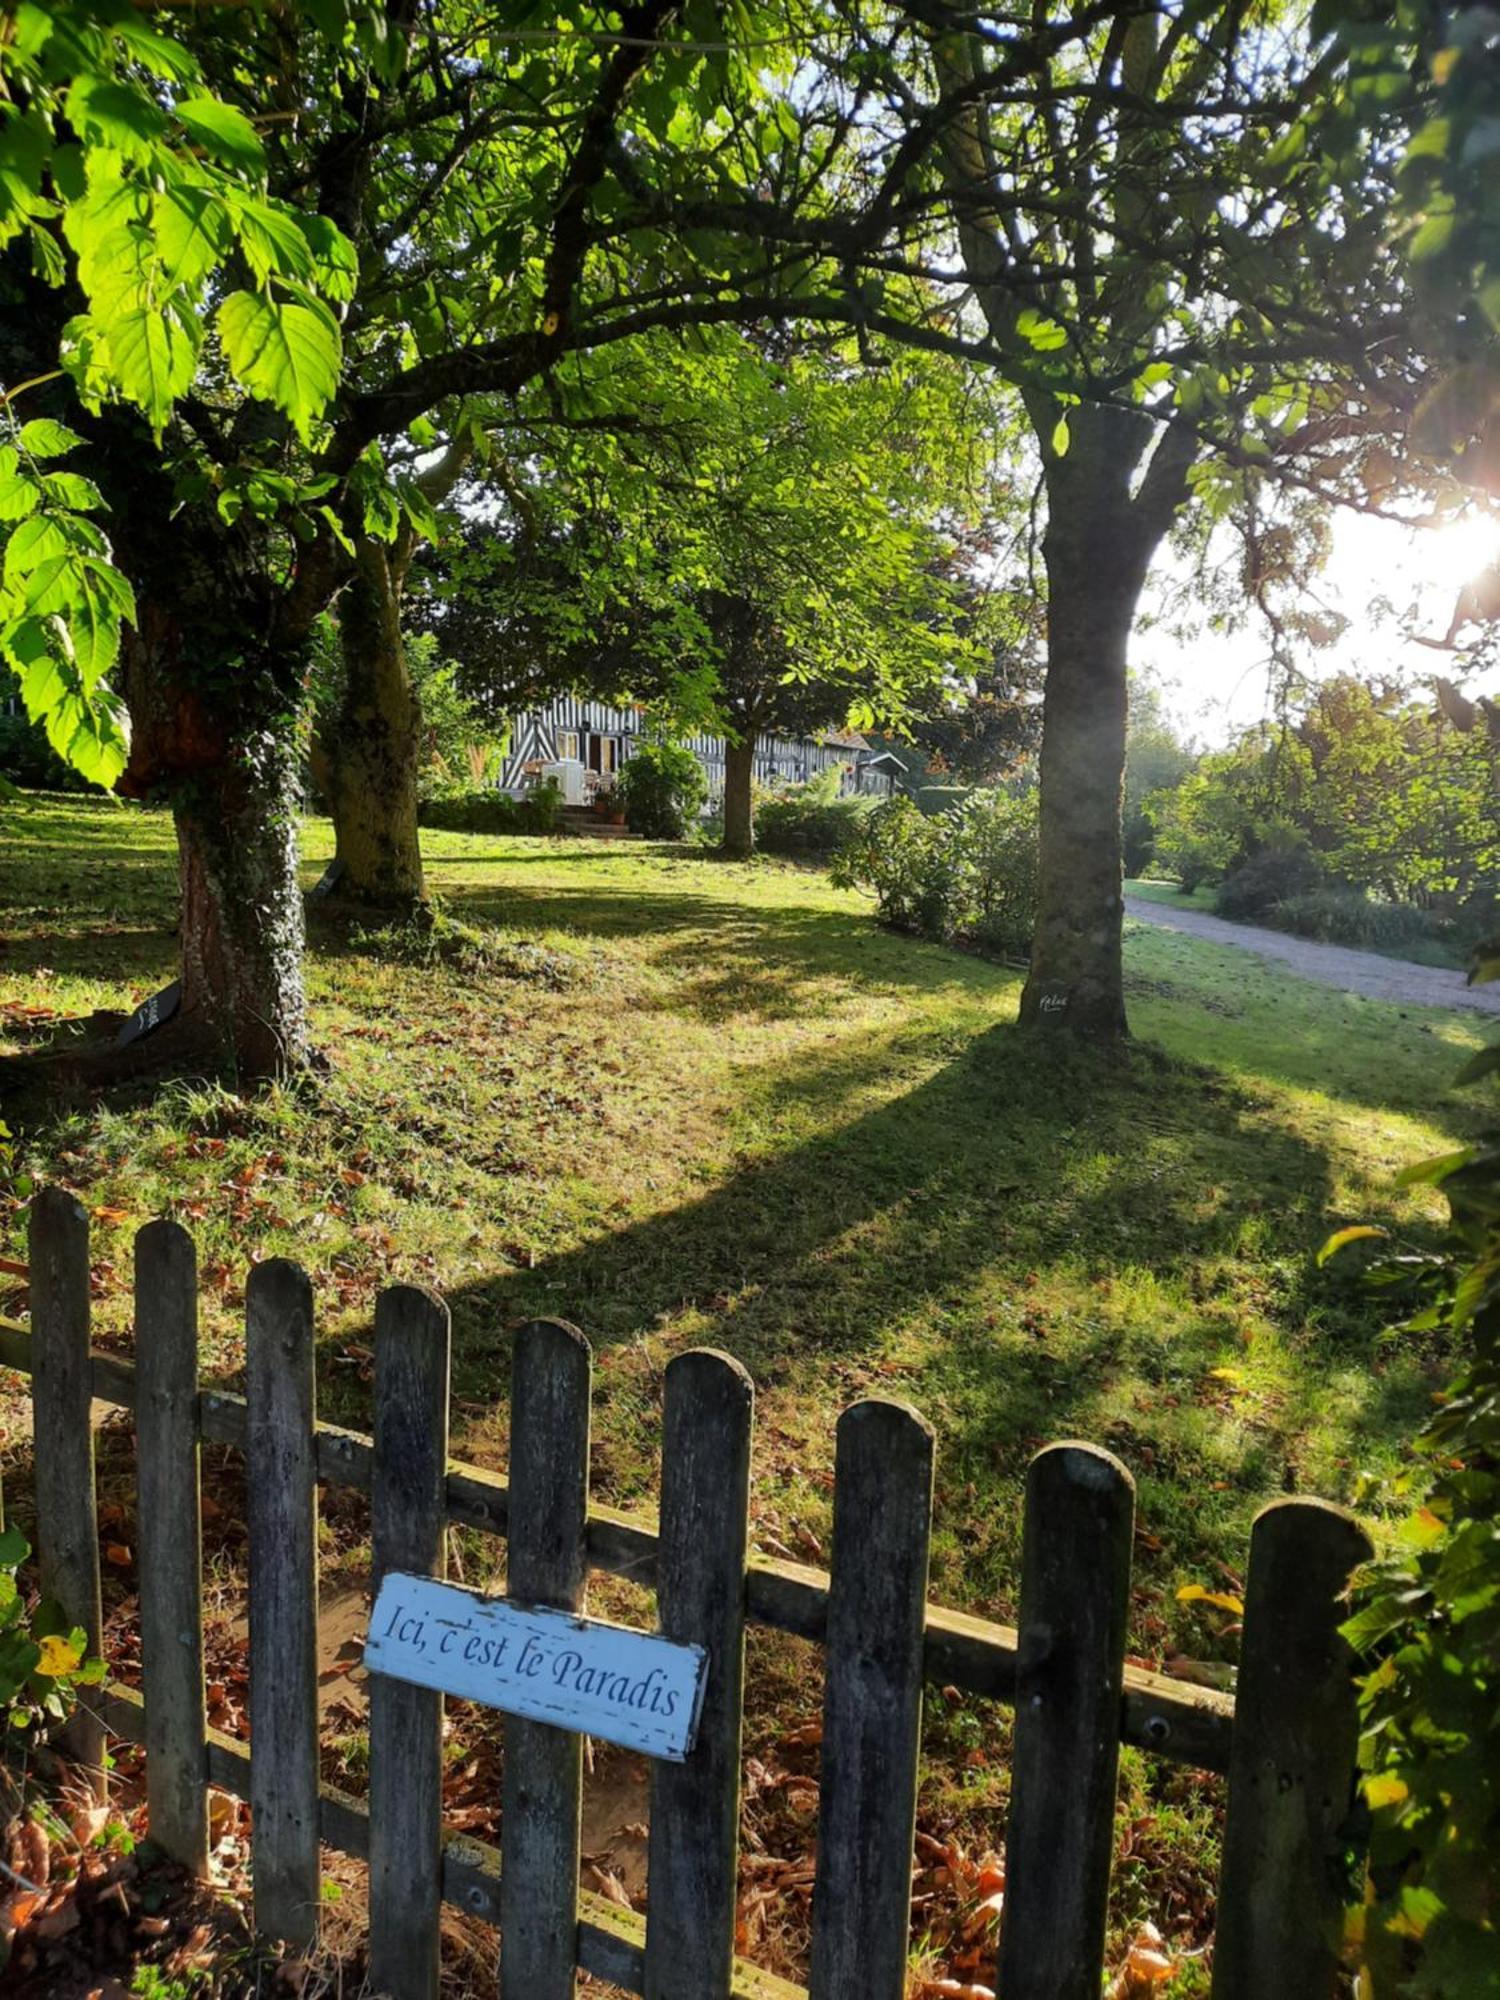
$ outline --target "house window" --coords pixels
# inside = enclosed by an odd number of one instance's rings
[[[558,731],[557,736],[557,758],[561,761],[579,761],[580,740],[578,731]]]
[[[603,776],[614,775],[620,764],[620,743],[618,738],[609,736],[589,735],[587,762],[589,768]]]

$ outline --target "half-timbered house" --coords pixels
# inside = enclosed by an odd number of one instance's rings
[[[591,789],[606,787],[648,732],[645,711],[568,696],[513,717],[508,752],[498,775],[499,788],[520,796],[548,765],[581,765]],[[805,782],[832,768],[841,772],[841,791],[885,795],[896,789],[904,770],[897,759],[871,746],[863,736],[847,732],[826,732],[819,736],[794,738],[765,732],[756,739],[754,780],[769,787]],[[725,741],[720,735],[696,734],[682,739],[706,768],[711,802],[722,797],[725,779]]]

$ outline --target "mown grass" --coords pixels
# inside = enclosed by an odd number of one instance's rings
[[[1177,908],[1201,910],[1213,914],[1215,902],[1215,891],[1212,886],[1202,885],[1191,891],[1186,891],[1175,881],[1150,878],[1134,878],[1126,881],[1125,888],[1127,894],[1146,900],[1160,902]]]
[[[456,966],[420,947],[381,953],[348,921],[315,913],[308,976],[317,1035],[333,1066],[320,1094],[242,1101],[212,1081],[149,1086],[31,1111],[20,1135],[26,1165],[78,1189],[96,1213],[100,1337],[128,1346],[130,1232],[165,1211],[192,1223],[204,1268],[204,1370],[235,1378],[247,1260],[291,1254],[310,1269],[319,1303],[324,1411],[365,1423],[373,1296],[393,1277],[437,1284],[455,1316],[455,1450],[490,1463],[505,1460],[508,1328],[537,1312],[573,1318],[596,1345],[594,1490],[619,1506],[653,1504],[663,1366],[681,1348],[711,1342],[741,1357],[759,1385],[754,1534],[759,1548],[812,1560],[828,1544],[833,1428],[840,1407],[866,1393],[909,1397],[937,1426],[939,1456],[933,1595],[994,1616],[1015,1611],[1023,1469],[1041,1441],[1080,1434],[1116,1449],[1137,1478],[1139,1523],[1131,1650],[1148,1661],[1232,1659],[1224,1617],[1176,1602],[1180,1584],[1238,1579],[1255,1508],[1285,1490],[1363,1501],[1397,1468],[1447,1360],[1439,1344],[1385,1339],[1381,1311],[1340,1264],[1319,1272],[1313,1253],[1332,1227],[1360,1218],[1427,1233],[1431,1198],[1394,1193],[1394,1170],[1466,1133],[1471,1115],[1448,1084],[1483,1030],[1465,1016],[1401,1009],[1294,980],[1250,955],[1138,925],[1127,936],[1134,1046],[1102,1057],[1041,1046],[1014,1027],[1020,977],[976,958],[882,932],[863,901],[811,870],[765,861],[735,867],[668,847],[428,834],[431,881],[454,918],[528,947]],[[29,1045],[23,1006],[68,1016],[131,1005],[173,975],[171,822],[138,809],[45,800],[0,830],[0,1051]],[[1197,1924],[1213,1833],[1198,1789],[1132,1759],[1124,1824],[1148,1823],[1117,1883],[1117,1911]],[[934,1701],[923,1812],[971,1828],[1004,1796],[1003,1717]],[[797,1658],[765,1650],[773,1728],[816,1708]],[[328,826],[310,822],[304,842],[309,884],[332,849]],[[0,1254],[23,1255],[20,1209],[4,1219]]]

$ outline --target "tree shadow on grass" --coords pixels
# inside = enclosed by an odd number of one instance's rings
[[[1026,1331],[1037,1276],[1062,1267],[1083,1283],[1110,1279],[1124,1267],[1168,1279],[1186,1266],[1234,1256],[1244,1216],[1234,1184],[1253,1157],[1260,1182],[1284,1197],[1290,1248],[1311,1247],[1322,1233],[1331,1184],[1326,1156],[1294,1133],[1262,1126],[1246,1137],[1247,1102],[1212,1077],[1137,1047],[1103,1057],[1039,1046],[1031,1034],[1007,1026],[976,1037],[959,1057],[901,1096],[862,1110],[859,1099],[890,1073],[887,1046],[800,1060],[753,1084],[767,1111],[798,1111],[825,1130],[790,1150],[753,1160],[702,1198],[632,1223],[537,1264],[454,1292],[455,1391],[473,1403],[503,1390],[504,1326],[545,1313],[575,1320],[601,1350],[650,1338],[665,1348],[709,1342],[735,1353],[763,1385],[819,1384],[836,1364],[912,1349],[917,1373],[947,1357],[955,1396],[983,1377],[1012,1403],[1011,1427],[1057,1433],[1120,1358],[1121,1328],[1111,1313],[1073,1326],[1052,1354]],[[1222,1317],[1209,1313],[1191,1341],[1194,1367],[1223,1348]]]

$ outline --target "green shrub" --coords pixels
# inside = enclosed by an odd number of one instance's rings
[[[841,772],[831,769],[802,785],[761,793],[755,803],[755,845],[771,853],[832,855],[838,853],[876,808],[877,800],[862,794],[840,795]]]
[[[1221,916],[1235,921],[1256,921],[1264,918],[1274,905],[1311,892],[1323,886],[1321,866],[1309,848],[1294,838],[1273,841],[1234,867],[1221,881],[1214,906]]]
[[[555,833],[560,825],[564,793],[555,780],[547,779],[535,784],[524,798],[517,799],[500,790],[485,790],[423,800],[418,805],[418,824],[439,830],[490,835]]]
[[[834,880],[873,892],[883,921],[937,939],[970,941],[996,954],[1017,955],[1028,951],[1036,917],[1038,884],[1037,803],[1035,795],[976,791],[938,817],[929,816],[907,798],[893,798],[875,808],[835,859]]]
[[[837,854],[830,874],[837,885],[864,889],[874,895],[881,920],[897,928],[928,932],[939,911],[934,900],[934,855],[940,839],[939,822],[924,815],[912,800],[898,795],[880,803],[861,822]]]
[[[1368,1275],[1377,1283],[1416,1287],[1420,1304],[1401,1330],[1425,1335],[1439,1328],[1468,1342],[1472,1355],[1418,1435],[1416,1447],[1425,1471],[1402,1482],[1416,1504],[1396,1538],[1395,1551],[1357,1577],[1347,1637],[1368,1668],[1361,1681],[1363,1791],[1371,1822],[1369,1895],[1353,1914],[1363,1967],[1362,1991],[1380,2000],[1458,2000],[1495,1992],[1500,1956],[1500,1540],[1500,1131],[1490,1131],[1471,1147],[1407,1170],[1400,1181],[1440,1186],[1451,1210],[1445,1241],[1438,1254],[1411,1249],[1380,1261]],[[1500,1068],[1500,1046],[1472,1058],[1460,1081]],[[1352,1238],[1385,1233],[1367,1228],[1336,1235],[1323,1254]],[[1500,973],[1500,956],[1483,969]]]
[[[19,1531],[13,1527],[0,1531],[0,1726],[11,1732],[38,1732],[65,1718],[76,1701],[78,1687],[103,1680],[103,1661],[87,1658],[85,1632],[65,1619],[55,1605],[44,1598],[32,1607],[20,1588],[17,1571],[32,1551]]]
[[[924,812],[934,816],[939,815],[964,802],[973,794],[975,788],[965,785],[928,783],[917,788],[915,795],[918,805]]]
[[[1034,792],[1019,796],[1000,791],[975,793],[943,818],[951,827],[950,843],[959,860],[967,909],[963,928],[983,949],[1001,956],[1028,956],[1035,927],[1039,896],[1038,802]]]
[[[1438,914],[1408,905],[1374,900],[1361,891],[1328,887],[1294,895],[1274,904],[1264,917],[1271,926],[1317,940],[1359,948],[1391,951],[1406,949],[1422,944],[1451,945],[1455,938],[1454,922]]]
[[[638,746],[623,766],[615,782],[614,798],[624,811],[628,830],[648,839],[683,840],[708,798],[708,780],[700,760],[687,747],[666,742],[647,741]]]

